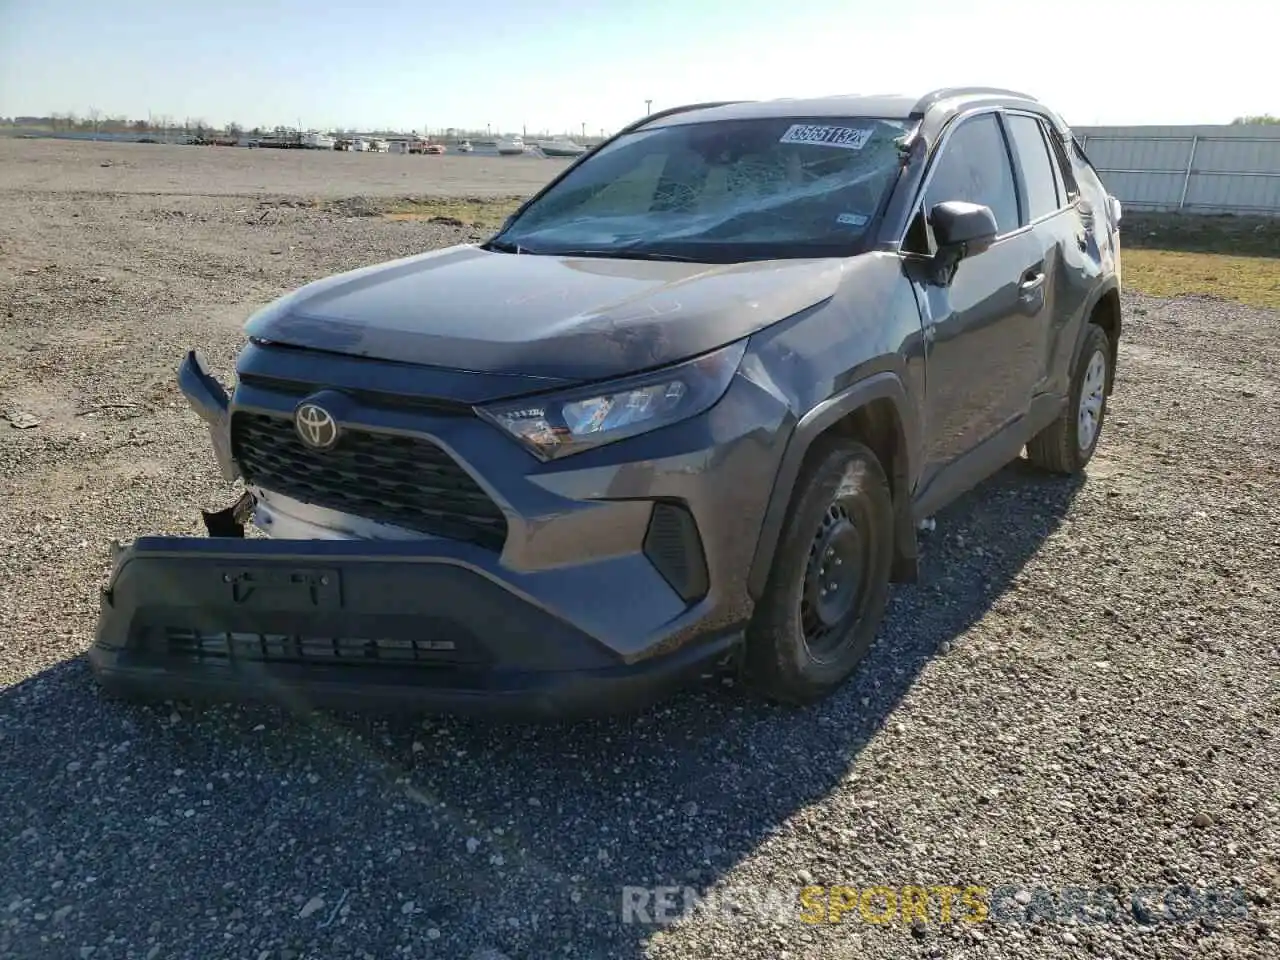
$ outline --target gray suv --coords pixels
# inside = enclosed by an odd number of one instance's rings
[[[323,706],[563,714],[634,708],[693,676],[731,664],[769,698],[800,704],[827,696],[853,672],[873,641],[892,582],[915,579],[918,523],[1021,453],[1050,471],[1079,472],[1094,454],[1113,381],[1120,329],[1118,206],[1061,119],[1034,99],[1010,91],[965,87],[924,95],[698,104],[646,117],[591,151],[521,206],[494,237],[318,280],[253,316],[230,395],[193,351],[179,368],[180,387],[208,426],[227,480],[243,479],[245,493],[232,507],[205,515],[210,537],[143,536],[119,552],[104,595],[91,665],[109,691],[141,697],[266,698]]]

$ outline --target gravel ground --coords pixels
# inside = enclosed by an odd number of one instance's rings
[[[32,428],[0,427],[0,958],[503,958],[1274,957],[1280,954],[1280,650],[1275,569],[1280,562],[1280,316],[1213,300],[1126,298],[1128,329],[1107,434],[1085,481],[1046,478],[1017,463],[942,514],[924,543],[923,584],[896,590],[879,644],[857,678],[829,703],[800,713],[762,706],[719,679],[637,718],[563,726],[394,721],[260,709],[125,706],[101,698],[85,665],[111,540],[150,531],[199,532],[198,508],[230,502],[199,424],[175,391],[171,370],[187,346],[202,346],[218,371],[230,372],[242,321],[257,304],[321,274],[467,238],[465,231],[423,223],[391,223],[282,202],[278,194],[372,195],[397,184],[364,176],[390,161],[423,170],[438,159],[339,157],[0,141],[0,413]],[[809,885],[1014,885],[1033,908],[1042,888],[1111,886],[1123,906],[1112,923],[944,923],[863,922],[811,925],[753,910],[748,887]],[[701,910],[669,926],[621,922],[623,886],[729,890],[747,904],[738,912]],[[1246,916],[1173,923],[1128,907],[1134,889],[1179,885],[1241,889]],[[293,182],[290,163],[318,165]]]

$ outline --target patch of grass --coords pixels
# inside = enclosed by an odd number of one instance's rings
[[[1166,213],[1125,213],[1121,226],[1122,266],[1125,287],[1155,296],[1210,295],[1257,306],[1280,308],[1280,217],[1226,216]]]
[[[1247,304],[1280,309],[1280,258],[1137,248],[1122,248],[1122,277],[1125,288],[1156,296],[1167,297],[1189,294],[1211,295]]]
[[[523,198],[502,197],[498,198],[408,198],[389,202],[381,211],[383,218],[395,221],[434,221],[486,229],[497,229],[521,202]]]
[[[1280,217],[1183,214],[1132,213],[1126,210],[1121,225],[1122,244],[1126,248],[1280,258]]]

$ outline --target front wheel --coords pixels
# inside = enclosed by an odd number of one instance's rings
[[[783,531],[766,589],[747,634],[746,679],[769,698],[796,705],[824,699],[849,677],[870,648],[887,602],[893,550],[893,501],[884,471],[875,454],[862,443],[846,439],[819,440],[800,482]]]
[[[1101,327],[1090,324],[1073,378],[1067,404],[1056,420],[1027,444],[1028,459],[1038,467],[1062,474],[1075,474],[1083,470],[1093,456],[1099,441],[1106,411],[1111,352],[1110,342]]]

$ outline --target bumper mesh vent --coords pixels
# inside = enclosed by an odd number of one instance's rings
[[[644,552],[653,565],[684,600],[691,602],[705,596],[709,588],[708,574],[704,553],[695,520],[686,508],[676,504],[660,502],[655,504],[643,545]]]
[[[443,640],[418,640],[383,638],[330,637],[247,632],[201,631],[185,628],[169,627],[164,630],[159,652],[169,658],[201,663],[230,665],[251,663],[359,666],[453,666],[475,661],[466,655],[469,644]]]

